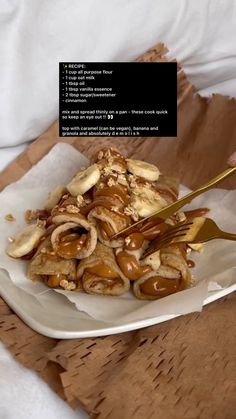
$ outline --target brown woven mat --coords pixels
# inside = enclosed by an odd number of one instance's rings
[[[67,340],[56,340],[37,334],[22,322],[7,306],[0,298],[0,338],[11,352],[24,366],[36,370],[49,385],[65,400],[73,407],[81,405],[95,418],[104,419],[160,419],[234,419],[236,410],[236,292],[204,308],[202,313],[194,313],[148,328],[123,334],[99,338]],[[235,119],[236,115],[236,101],[216,94],[211,100],[194,95],[194,89],[187,81],[182,70],[178,76],[178,139],[166,138],[122,138],[108,139],[99,137],[58,139],[58,127],[56,123],[0,174],[0,189],[23,175],[34,164],[43,157],[56,142],[63,141],[70,143],[89,157],[98,149],[106,144],[113,144],[127,155],[158,163],[163,172],[178,175],[184,183],[191,187],[196,186],[223,168],[227,158],[236,147]],[[143,56],[140,60],[165,60],[165,48],[159,44]],[[235,187],[235,179],[232,178],[224,183],[223,187]]]

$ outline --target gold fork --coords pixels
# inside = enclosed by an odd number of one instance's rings
[[[112,236],[112,239],[122,236],[124,237],[135,231],[139,230],[148,220],[153,220],[159,218],[164,220],[168,218],[175,213],[184,206],[189,203],[196,197],[207,191],[220,182],[231,175],[236,172],[236,167],[232,167],[227,169],[213,178],[203,185],[196,190],[188,194],[182,198],[177,201],[147,217],[142,219]]]
[[[150,255],[155,252],[161,248],[171,244],[178,243],[199,243],[206,242],[218,238],[218,239],[235,240],[236,242],[236,234],[231,233],[227,232],[221,230],[214,221],[208,218],[200,217],[195,217],[195,218],[186,222],[180,223],[174,227],[171,228],[158,239],[153,240],[147,249],[146,249],[141,258],[142,259]]]

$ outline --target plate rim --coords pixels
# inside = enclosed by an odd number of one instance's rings
[[[0,282],[0,295],[3,299],[20,319],[35,331],[40,334],[51,338],[60,339],[69,339],[88,338],[104,336],[123,333],[130,331],[138,330],[143,328],[161,323],[183,315],[184,314],[172,314],[159,316],[125,323],[126,324],[106,326],[108,324],[104,322],[104,327],[99,329],[78,331],[59,330],[48,327],[38,321],[29,314],[26,309],[21,307],[8,292],[7,287],[4,287]],[[203,306],[207,305],[231,293],[236,290],[236,284],[234,284],[221,290],[213,291],[211,295],[204,299]],[[13,282],[7,273],[2,271],[0,275],[5,273],[8,280],[12,282],[15,287],[18,288]],[[32,296],[22,289],[19,289],[30,297]],[[94,320],[92,316],[90,320]]]

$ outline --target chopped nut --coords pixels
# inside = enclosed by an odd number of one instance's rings
[[[64,279],[60,281],[60,286],[65,289],[66,289],[69,283],[67,280]]]
[[[130,187],[132,188],[136,188],[138,186],[136,182],[136,178],[137,180],[136,176],[132,175],[128,175],[128,179]]]
[[[45,254],[46,252],[47,254],[47,250],[44,246],[41,250],[41,253]]]
[[[65,194],[61,197],[64,199],[65,199],[69,198],[69,194]]]
[[[46,224],[46,221],[38,219],[37,222],[37,226],[41,228],[44,228]]]
[[[124,209],[124,213],[129,216],[135,221],[138,221],[139,217],[138,214],[131,205],[129,205]]]
[[[76,288],[76,284],[72,281],[68,282],[70,281],[64,279],[60,281],[60,286],[66,290],[71,291],[75,289]]]
[[[80,212],[79,208],[74,205],[68,205],[67,207],[66,205],[66,210],[68,213],[75,214]]]
[[[66,290],[71,291],[75,289],[76,288],[76,284],[72,281],[71,280],[68,284],[67,288],[66,289]]]
[[[60,212],[65,212],[66,210],[66,209],[62,207],[57,210]]]
[[[84,204],[84,199],[82,195],[77,195],[77,203],[80,207],[81,206]]]
[[[33,221],[37,219],[37,211],[28,209],[28,210],[25,211],[25,220],[27,223],[31,223]]]
[[[10,213],[5,216],[5,220],[11,222],[15,221],[15,217],[11,214]]]
[[[110,188],[111,187],[115,185],[116,183],[113,178],[109,178],[107,184]]]
[[[125,175],[121,174],[119,174],[117,180],[118,183],[125,186],[128,184],[127,180]]]
[[[98,154],[98,158],[97,156],[98,160],[101,160],[102,159],[104,154],[102,150],[100,150]]]
[[[14,238],[10,237],[8,237],[8,241],[11,243],[12,243],[16,240]]]
[[[106,176],[113,174],[113,172],[111,168],[106,166],[106,167],[103,168],[102,173]]]
[[[98,187],[101,189],[105,187],[105,186],[104,182],[100,182],[102,183],[99,183]]]

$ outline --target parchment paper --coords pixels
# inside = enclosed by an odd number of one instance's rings
[[[58,292],[66,296],[70,302],[74,303],[77,309],[86,313],[95,319],[113,323],[122,320],[131,321],[153,317],[160,315],[183,314],[201,310],[204,299],[209,295],[208,288],[210,283],[210,292],[236,283],[235,258],[236,246],[234,242],[217,240],[207,244],[201,254],[196,253],[190,257],[196,261],[196,267],[193,271],[196,284],[192,288],[157,301],[139,301],[130,292],[118,297],[99,296],[82,293],[50,289],[40,282],[35,284],[26,277],[26,269],[28,262],[13,259],[8,257],[5,252],[8,241],[8,237],[12,237],[17,231],[25,226],[24,213],[26,209],[33,209],[42,208],[48,193],[59,184],[66,184],[81,166],[88,165],[88,160],[70,145],[61,143],[56,145],[45,157],[17,182],[7,187],[0,195],[0,228],[1,232],[0,241],[0,266],[8,272],[12,281],[26,292],[36,296],[39,301],[45,292],[53,293]],[[236,233],[236,191],[218,190],[210,191],[197,199],[192,203],[192,207],[204,206],[211,208],[210,217],[214,218],[221,228],[232,232],[233,226]],[[16,219],[15,223],[6,221],[4,216],[9,213],[13,214]],[[186,194],[190,190],[182,186],[181,195]]]

